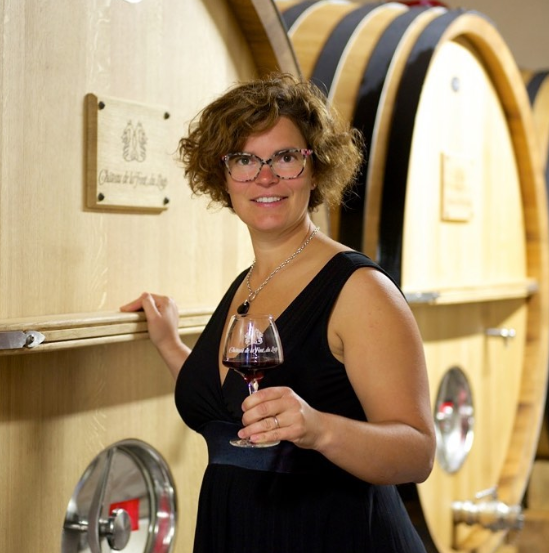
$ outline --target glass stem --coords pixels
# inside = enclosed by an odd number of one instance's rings
[[[249,393],[250,395],[258,391],[259,383],[256,379],[255,379],[248,382],[248,387]]]

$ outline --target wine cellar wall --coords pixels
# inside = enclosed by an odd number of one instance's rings
[[[193,198],[174,155],[192,117],[206,104],[237,81],[278,69],[297,72],[293,51],[272,2],[246,0],[173,0],[66,2],[28,0],[0,5],[2,48],[0,79],[0,332],[4,349],[0,353],[0,488],[1,552],[60,551],[66,512],[73,493],[88,466],[112,445],[134,439],[147,444],[162,456],[174,477],[177,494],[177,524],[173,552],[191,552],[198,491],[206,460],[204,441],[181,424],[173,403],[173,381],[148,340],[143,314],[122,314],[118,308],[146,290],[173,296],[181,308],[180,331],[191,346],[233,276],[252,261],[247,231],[230,212],[209,209],[206,200]],[[115,459],[125,459],[124,447],[115,447]],[[29,336],[39,336],[30,348]]]

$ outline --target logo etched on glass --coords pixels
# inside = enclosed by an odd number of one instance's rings
[[[255,328],[253,328],[246,334],[245,338],[245,342],[246,346],[255,345],[261,344],[263,341],[263,334],[259,329]]]

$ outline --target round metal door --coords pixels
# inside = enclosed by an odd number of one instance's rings
[[[91,462],[78,483],[69,503],[64,523],[61,553],[104,553],[123,550],[129,553],[168,553],[172,550],[175,534],[177,510],[175,486],[168,465],[159,453],[149,445],[139,440],[125,440],[116,443],[103,451]]]

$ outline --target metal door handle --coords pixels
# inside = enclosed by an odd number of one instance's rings
[[[120,551],[124,549],[130,540],[131,534],[131,518],[127,511],[123,509],[115,509],[107,520],[100,519],[98,525],[98,534],[99,538],[106,538],[111,549],[115,551]],[[78,522],[65,523],[64,530],[71,530],[83,533],[88,533],[89,529],[89,525],[88,521],[83,520]],[[91,549],[100,553],[101,549],[96,549],[97,545],[95,542],[93,546],[90,544]]]

